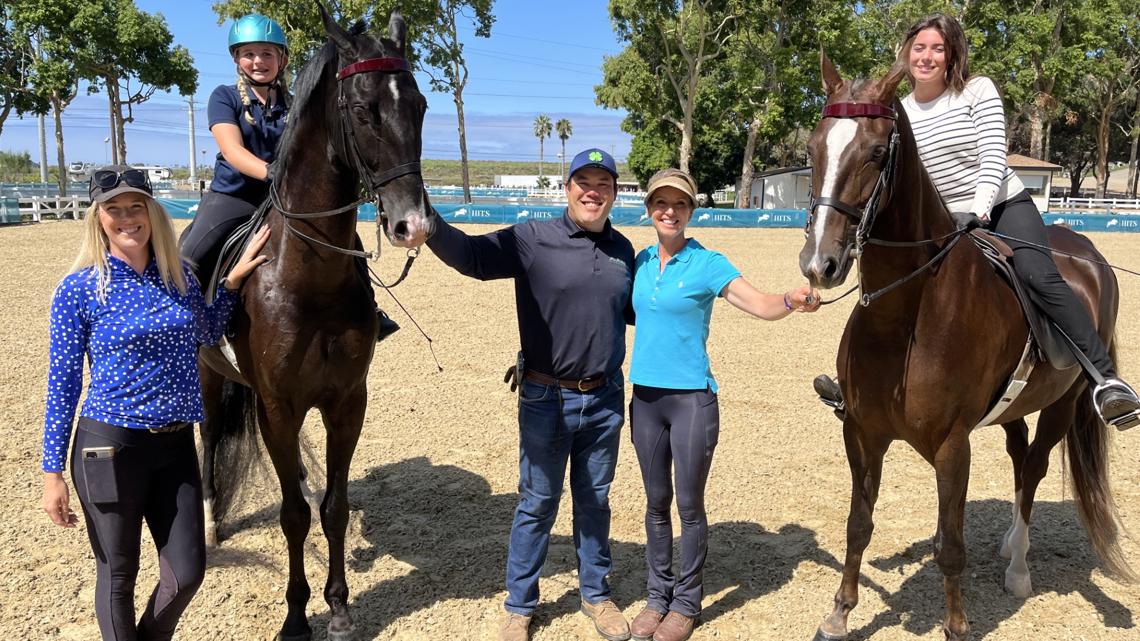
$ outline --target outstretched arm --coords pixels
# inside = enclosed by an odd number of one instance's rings
[[[820,306],[820,293],[805,285],[782,294],[773,294],[762,292],[754,287],[742,277],[734,278],[722,291],[721,295],[733,306],[764,320],[780,320],[795,311],[815,312]]]

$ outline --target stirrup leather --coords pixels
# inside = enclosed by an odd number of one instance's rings
[[[1114,378],[1106,380],[1095,387],[1092,396],[1094,408],[1102,421],[1115,427],[1119,430],[1125,430],[1140,425],[1140,408],[1109,419],[1105,417],[1101,411],[1101,402],[1102,394],[1114,389],[1122,390],[1135,398],[1137,393],[1126,383]]]

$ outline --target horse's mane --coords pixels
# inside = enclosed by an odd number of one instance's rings
[[[336,60],[336,45],[330,38],[303,67],[298,74],[294,87],[294,96],[287,124],[278,145],[277,156],[277,175],[283,174],[297,141],[297,120],[300,114],[314,110],[318,112],[323,111],[323,105],[316,104],[321,96],[317,90],[325,79],[333,79],[335,71],[332,67]],[[359,20],[347,31],[351,37],[355,38],[365,33],[368,24],[363,20]]]

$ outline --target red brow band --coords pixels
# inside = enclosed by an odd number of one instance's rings
[[[408,65],[406,60],[402,58],[388,57],[383,58],[375,58],[363,60],[346,66],[338,71],[337,76],[338,80],[359,73],[377,71],[387,72],[408,71]]]
[[[824,106],[822,117],[846,118],[867,117],[878,117],[896,119],[896,113],[894,109],[873,103],[862,103],[849,102],[845,103],[835,103]]]

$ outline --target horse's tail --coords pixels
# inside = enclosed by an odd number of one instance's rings
[[[1133,582],[1138,578],[1122,551],[1119,540],[1120,530],[1117,508],[1111,490],[1108,473],[1109,428],[1100,418],[1089,399],[1084,396],[1077,400],[1074,425],[1066,438],[1067,456],[1072,487],[1077,499],[1078,512],[1094,549],[1100,558],[1107,573],[1125,581]],[[1109,348],[1113,362],[1117,362],[1114,339]]]
[[[214,459],[215,470],[214,479],[215,494],[213,508],[214,519],[218,522],[223,520],[228,510],[234,503],[251,472],[260,462],[261,447],[257,426],[255,407],[255,395],[252,389],[227,379],[223,384],[217,420],[211,422],[222,431],[218,436]]]

